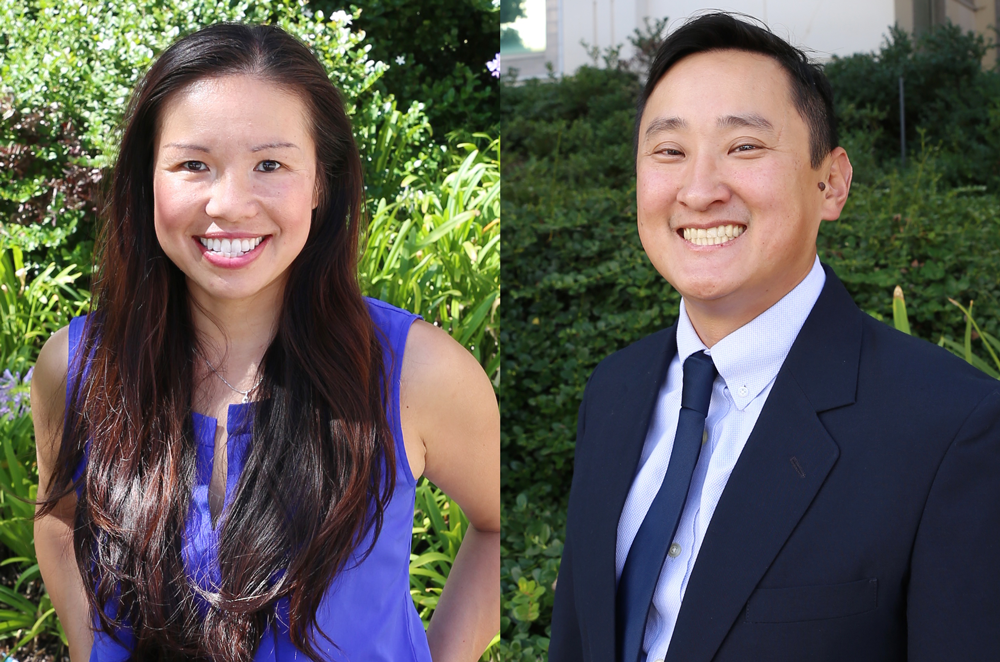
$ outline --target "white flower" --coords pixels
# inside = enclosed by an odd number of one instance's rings
[[[396,64],[401,66],[405,64],[405,57],[402,55],[395,57]]]
[[[492,76],[498,78],[500,77],[500,55],[501,54],[497,53],[494,59],[486,63],[486,65]]]
[[[333,12],[330,16],[330,20],[334,22],[340,23],[344,25],[350,25],[353,19],[352,15],[342,10],[338,10]]]

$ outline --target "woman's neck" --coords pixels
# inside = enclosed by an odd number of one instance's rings
[[[237,389],[248,389],[256,380],[258,367],[265,352],[276,332],[280,313],[283,288],[275,284],[250,297],[238,300],[213,298],[194,288],[189,287],[192,320],[198,340],[198,351],[207,362],[211,369],[216,371]]]

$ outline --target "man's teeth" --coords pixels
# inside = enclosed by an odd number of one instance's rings
[[[263,237],[258,237],[250,239],[246,238],[242,239],[236,239],[200,238],[201,243],[210,251],[216,253],[220,253],[225,257],[239,257],[255,248],[262,241]]]
[[[706,246],[722,244],[740,236],[744,232],[745,228],[740,225],[724,225],[706,229],[684,228],[683,233],[684,239],[694,244]]]

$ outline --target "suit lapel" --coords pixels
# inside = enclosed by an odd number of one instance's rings
[[[578,563],[576,582],[586,585],[575,593],[588,597],[579,607],[593,660],[614,660],[614,626],[616,547],[618,521],[634,476],[661,385],[665,379],[669,362],[676,353],[676,327],[671,327],[644,340],[651,346],[632,353],[629,361],[619,371],[617,388],[600,402],[588,402],[588,425],[585,434],[594,455],[580,466],[588,471],[573,488],[583,495],[577,513],[581,514],[574,527],[574,535],[582,531],[585,539],[575,538],[575,549],[583,552],[587,560]]]
[[[812,502],[839,457],[839,449],[822,424],[817,413],[853,403],[856,390],[861,337],[861,315],[838,279],[827,269],[827,283],[780,370],[765,405],[728,482],[711,521],[691,575],[668,652],[667,661],[706,662],[712,659],[749,597]]]

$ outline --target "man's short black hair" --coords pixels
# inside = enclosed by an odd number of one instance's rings
[[[736,50],[767,55],[777,61],[788,74],[793,103],[809,128],[811,165],[814,169],[819,167],[831,151],[838,146],[838,140],[832,88],[820,66],[810,63],[805,53],[774,34],[767,27],[738,19],[728,13],[711,13],[692,20],[669,35],[660,46],[651,65],[646,84],[638,99],[634,138],[636,154],[638,153],[639,128],[646,103],[657,84],[673,65],[689,55],[709,51]]]

